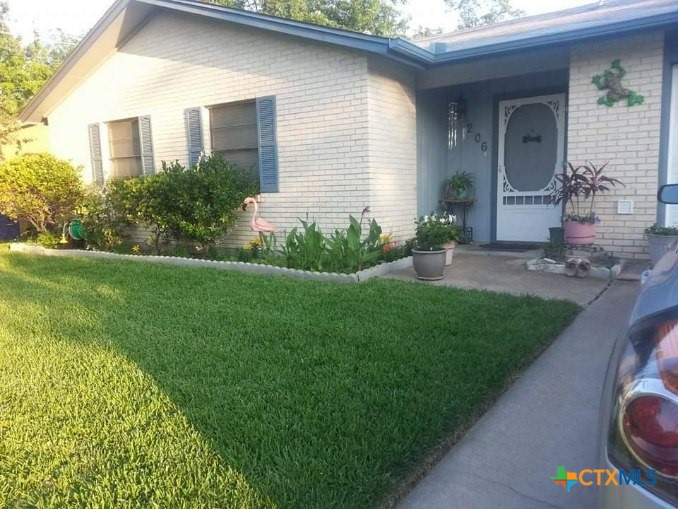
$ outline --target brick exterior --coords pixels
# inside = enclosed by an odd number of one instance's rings
[[[596,199],[596,211],[602,221],[598,226],[597,243],[618,255],[627,258],[644,258],[648,256],[643,230],[656,221],[661,112],[664,35],[662,32],[579,45],[572,48],[570,73],[567,158],[576,165],[591,160],[594,164],[609,161],[608,174],[619,179],[626,185]],[[624,86],[645,96],[644,105],[629,107],[623,101],[610,108],[597,104],[597,98],[605,94],[591,83],[592,76],[603,72],[615,58],[621,58],[621,64],[628,72],[623,81]],[[634,200],[634,215],[617,215],[617,202],[620,198]]]
[[[60,104],[49,116],[53,152],[83,166],[84,179],[91,180],[87,124],[145,115],[151,115],[155,162],[178,160],[186,164],[188,155],[184,118],[184,108],[212,105],[270,95],[277,97],[280,192],[261,195],[260,214],[282,231],[298,225],[298,217],[315,219],[326,232],[348,225],[348,214],[358,216],[366,206],[387,231],[402,239],[410,237],[415,210],[416,137],[413,83],[402,84],[395,77],[403,72],[389,65],[369,61],[366,55],[256,30],[247,29],[174,13],[163,13],[156,16]],[[229,237],[230,245],[239,246],[254,237],[244,220]],[[210,146],[207,115],[203,115],[206,148]]]
[[[417,208],[416,197],[417,164],[416,155],[416,112],[415,81],[413,73],[408,73],[393,65],[375,61],[369,61],[368,114],[368,129],[370,196],[369,200],[372,216],[385,225],[391,226],[384,231],[392,233],[397,239],[407,239],[412,237]]]

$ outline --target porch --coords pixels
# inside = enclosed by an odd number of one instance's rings
[[[477,254],[469,253],[461,254],[455,253],[453,264],[446,268],[444,279],[429,283],[440,286],[447,286],[465,289],[477,289],[517,295],[533,295],[547,299],[563,299],[572,301],[582,306],[586,305],[598,297],[608,286],[608,281],[590,278],[582,279],[538,272],[528,272],[525,266],[527,258],[537,256],[529,251],[523,255],[509,254],[505,256]],[[417,281],[414,269],[410,267],[387,275],[386,278],[410,281]]]
[[[461,170],[472,175],[473,183],[466,219],[467,233],[478,244],[501,241],[543,243],[549,238],[548,227],[561,226],[562,207],[553,207],[549,195],[556,187],[555,175],[562,171],[566,160],[567,96],[569,81],[569,52],[561,50],[548,50],[497,60],[491,59],[452,66],[443,70],[425,71],[419,76],[417,99],[418,175],[418,214],[422,215],[446,206],[455,211],[461,223],[462,206],[454,203],[443,203],[445,181]]]

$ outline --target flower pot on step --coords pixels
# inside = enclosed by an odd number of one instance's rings
[[[571,245],[589,245],[594,244],[596,235],[596,223],[569,221],[564,221],[564,233],[566,242]]]
[[[443,249],[431,251],[413,249],[413,265],[418,279],[430,281],[443,279],[444,275],[447,249]]]
[[[646,234],[648,240],[649,252],[652,265],[655,265],[663,256],[665,254],[672,249],[678,240],[678,236],[670,235],[658,235],[647,233]]]
[[[453,261],[454,251],[457,246],[457,242],[456,241],[452,241],[442,246],[446,251],[445,267],[451,265],[452,261]]]

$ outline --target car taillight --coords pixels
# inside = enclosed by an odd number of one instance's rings
[[[624,412],[622,423],[626,440],[635,454],[648,466],[667,476],[678,476],[678,405],[664,398],[656,396],[640,396],[628,404]]]
[[[655,470],[656,483],[644,487],[673,504],[678,504],[678,319],[678,306],[661,314],[652,317],[633,327],[618,364],[614,403],[608,435],[607,452],[609,460],[620,469],[629,472],[638,469],[645,473],[649,470]]]

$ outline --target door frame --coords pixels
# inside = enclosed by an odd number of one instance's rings
[[[492,158],[491,191],[491,212],[490,235],[491,242],[497,242],[497,236],[498,170],[499,136],[499,104],[503,101],[534,97],[560,94],[564,94],[565,100],[564,115],[564,136],[563,159],[567,162],[568,136],[568,123],[569,117],[568,113],[569,97],[567,86],[559,86],[555,87],[534,89],[525,89],[514,92],[502,94],[495,94],[493,98],[492,133]],[[564,203],[561,210],[564,210]]]

